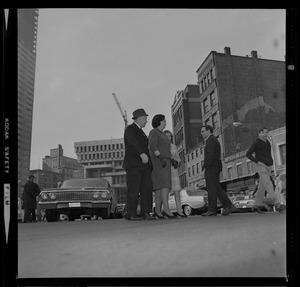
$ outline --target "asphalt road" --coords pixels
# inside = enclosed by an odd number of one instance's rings
[[[46,222],[28,224],[18,223],[18,278],[66,277],[199,277],[286,277],[286,215],[271,212],[262,215],[255,213],[240,213],[227,216],[208,217],[194,216],[186,218],[146,221],[128,221],[121,219],[78,221],[70,222],[66,221],[50,223]]]

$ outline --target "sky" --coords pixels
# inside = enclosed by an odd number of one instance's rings
[[[39,9],[36,56],[36,68],[34,98],[31,155],[30,170],[42,168],[42,160],[46,155],[50,155],[50,149],[56,148],[61,144],[66,157],[77,158],[74,149],[75,142],[122,138],[124,133],[124,121],[111,93],[115,93],[122,107],[127,113],[129,125],[132,121],[132,113],[135,109],[144,108],[149,115],[147,124],[144,130],[147,135],[152,128],[151,123],[154,114],[165,114],[167,122],[166,129],[172,130],[171,109],[176,92],[182,90],[189,84],[197,84],[197,70],[212,50],[224,54],[224,47],[230,47],[232,55],[242,56],[249,55],[252,50],[256,50],[261,58],[284,61],[285,53],[285,9],[279,9],[84,9],[80,8],[72,9],[62,8],[58,9]]]

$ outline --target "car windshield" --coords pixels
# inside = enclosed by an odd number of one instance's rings
[[[203,196],[207,194],[207,191],[205,190],[188,190],[186,191],[187,195],[192,196]]]
[[[65,188],[80,187],[105,187],[105,188],[109,187],[109,183],[104,179],[100,179],[98,178],[96,179],[79,179],[67,180],[62,183],[61,188]]]

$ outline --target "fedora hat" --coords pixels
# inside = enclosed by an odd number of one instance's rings
[[[31,173],[28,177],[30,180],[30,178],[34,178],[36,177],[32,174]]]
[[[147,115],[144,109],[138,109],[134,111],[132,115],[133,115],[132,119],[135,119],[142,116],[148,116],[148,113]]]

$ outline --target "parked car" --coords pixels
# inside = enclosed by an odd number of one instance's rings
[[[95,216],[96,218],[100,217],[103,219],[107,219],[111,217],[111,213],[114,211],[114,207],[112,203],[113,191],[108,181],[102,178],[86,178],[84,179],[70,179],[63,182],[59,188],[46,189],[41,192],[40,197],[41,198],[38,204],[40,208],[45,210],[45,216],[47,221],[50,222],[57,221],[60,217],[61,214],[67,215],[70,222],[82,216],[80,215],[86,215]]]
[[[182,189],[180,193],[181,199],[181,203],[183,212],[188,216],[195,214],[200,214],[207,211],[208,203],[207,191],[203,189]],[[174,213],[177,211],[174,193],[172,191],[169,196],[169,206],[172,212]],[[219,210],[221,209],[222,205],[219,199],[217,205]]]
[[[238,199],[233,202],[234,207],[232,212],[247,212],[252,211],[252,206],[253,208],[254,202],[255,200],[252,198],[244,199]]]

